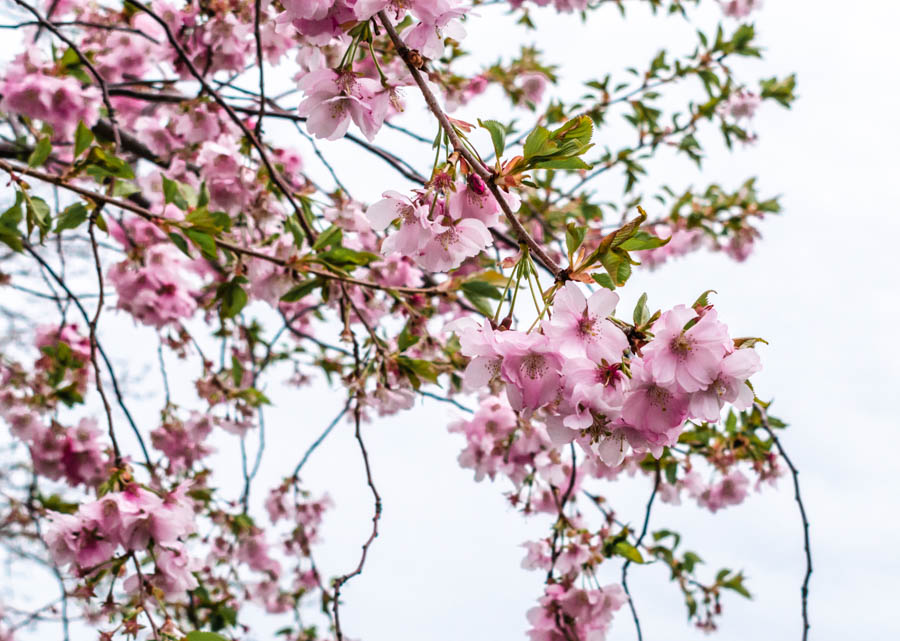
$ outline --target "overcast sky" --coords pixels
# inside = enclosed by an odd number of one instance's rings
[[[813,640],[890,639],[900,634],[894,609],[898,596],[898,508],[895,460],[900,444],[896,402],[900,373],[900,344],[893,335],[898,308],[898,137],[895,119],[900,107],[897,71],[900,3],[889,0],[843,3],[808,0],[768,0],[756,20],[766,52],[765,62],[741,66],[750,77],[798,73],[798,102],[791,112],[766,104],[754,121],[760,142],[730,154],[711,137],[702,171],[681,161],[652,163],[652,182],[681,188],[719,182],[729,188],[756,174],[761,194],[782,194],[783,216],[766,221],[763,241],[750,259],[738,265],[721,255],[695,254],[651,274],[638,270],[622,297],[627,310],[643,290],[657,308],[692,302],[701,290],[717,289],[714,300],[733,334],[763,336],[771,344],[760,347],[766,369],[753,380],[760,398],[776,400],[771,412],[792,424],[782,439],[799,469],[812,528],[815,569],[810,590]],[[477,483],[455,461],[463,440],[445,429],[459,415],[446,405],[430,402],[366,427],[374,475],[385,505],[381,531],[363,574],[346,586],[341,617],[347,635],[366,640],[493,641],[524,638],[526,612],[542,592],[541,574],[520,570],[521,542],[544,535],[549,524],[542,516],[525,520],[503,502],[504,483]],[[745,570],[754,600],[726,595],[720,640],[799,639],[799,586],[803,571],[801,531],[788,477],[780,484],[714,516],[688,505],[676,508],[657,503],[651,527],[681,530],[687,547],[700,553],[712,572],[722,566]],[[479,52],[479,61],[491,61],[535,40],[565,75],[560,95],[577,96],[579,82],[643,63],[661,46],[678,53],[691,50],[693,25],[676,18],[654,18],[636,6],[623,21],[612,7],[592,14],[589,24],[541,10],[537,35],[496,20],[500,8],[480,8],[481,17],[469,22],[466,46]],[[350,571],[370,525],[371,505],[351,427],[345,424],[335,431],[307,466],[303,478],[312,491],[329,491],[338,506],[326,522],[319,565],[327,575]],[[343,405],[342,393],[318,387],[297,393],[270,392],[276,407],[266,415],[270,440],[255,497],[289,473],[299,456]],[[688,627],[680,594],[660,566],[632,567],[631,586],[648,641],[686,641],[704,636]],[[336,165],[350,168],[341,176],[357,199],[372,200],[384,189],[404,189],[408,184],[348,144],[322,146]],[[625,520],[639,520],[650,488],[648,478],[604,487]],[[503,103],[490,98],[452,114],[463,119],[507,116]],[[636,634],[625,609],[611,628],[611,641],[632,641]],[[233,477],[233,436],[219,435],[221,473]],[[137,339],[128,322],[109,340],[125,355]],[[412,97],[409,116],[416,129],[429,134],[433,125]],[[719,10],[710,2],[705,9],[691,12],[697,26],[713,27]],[[412,147],[408,155],[427,170],[427,150]],[[142,420],[149,430],[158,405],[149,402]],[[620,200],[621,182],[609,181],[609,200]],[[328,182],[310,155],[307,166]],[[175,386],[190,384],[188,377],[175,378]],[[611,583],[619,568],[608,567]]]

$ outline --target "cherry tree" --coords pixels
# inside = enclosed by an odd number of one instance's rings
[[[261,618],[277,620],[280,638],[297,641],[367,639],[366,630],[343,627],[346,584],[365,571],[384,508],[365,434],[422,399],[447,404],[458,417],[445,427],[459,436],[458,464],[495,485],[517,512],[546,526],[544,537],[522,542],[522,565],[545,577],[527,617],[531,641],[600,641],[617,618],[641,639],[640,602],[628,588],[629,572],[661,563],[693,627],[714,631],[730,600],[751,596],[743,572],[704,564],[689,548],[690,533],[649,527],[654,503],[693,504],[716,513],[785,478],[799,506],[806,562],[801,591],[802,639],[808,635],[807,591],[811,570],[807,521],[794,467],[777,437],[786,424],[768,412],[774,391],[754,388],[750,380],[764,365],[754,347],[764,338],[732,336],[729,309],[715,307],[715,293],[698,281],[696,298],[662,310],[644,293],[632,310],[619,303],[633,271],[658,269],[702,249],[745,261],[780,204],[750,180],[735,185],[647,188],[657,155],[701,165],[708,143],[739,149],[755,141],[754,112],[792,105],[795,77],[765,67],[752,18],[758,0],[305,0],[152,1],[6,0],[4,11],[10,51],[0,77],[2,209],[0,216],[0,304],[5,334],[0,349],[0,414],[8,428],[0,461],[0,546],[12,566],[43,568],[55,578],[57,594],[35,609],[0,601],[0,639],[54,638],[251,639]],[[607,60],[574,98],[558,88],[567,68],[549,62],[567,43],[542,37],[541,19],[556,11],[577,25],[628,14],[640,6],[682,22],[709,4],[720,14],[677,53],[660,50],[650,61]],[[316,563],[321,527],[333,506],[328,494],[304,484],[303,467],[330,433],[352,430],[373,508],[358,553],[339,568]],[[333,419],[274,487],[258,487],[264,448],[296,448],[296,431],[265,423],[273,391],[330,385],[344,395]],[[485,19],[497,30],[527,29],[541,43],[487,62],[465,29]],[[623,522],[606,494],[610,484],[633,477],[649,489],[642,523]],[[104,344],[124,320],[140,338],[151,334],[159,371],[150,375],[135,364],[144,339],[134,338],[134,354],[112,353]],[[210,456],[226,442],[239,442],[241,495],[228,494]],[[341,178],[379,166],[391,176],[368,201],[352,197]],[[352,145],[354,161],[329,162],[332,145]],[[615,192],[593,188],[600,176],[619,182]],[[148,393],[155,399],[152,412],[134,411]]]

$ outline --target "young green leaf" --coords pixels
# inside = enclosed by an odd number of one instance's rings
[[[71,205],[64,210],[58,218],[56,226],[54,230],[57,233],[70,229],[74,229],[80,226],[88,217],[89,211],[84,203],[79,202]]]
[[[479,119],[479,125],[485,129],[490,133],[495,154],[495,156],[499,161],[505,149],[506,128],[502,124],[495,120],[487,120],[483,121]]]
[[[50,137],[48,136],[43,136],[38,142],[31,154],[29,155],[28,162],[29,167],[40,167],[45,163],[50,154],[52,149]]]
[[[90,147],[94,140],[94,135],[91,131],[83,122],[80,121],[76,129],[74,142],[73,157],[76,158],[81,155],[84,151]]]

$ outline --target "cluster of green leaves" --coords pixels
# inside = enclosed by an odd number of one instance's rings
[[[40,350],[49,361],[49,367],[46,374],[46,381],[51,389],[50,396],[69,407],[83,403],[83,398],[78,389],[77,375],[75,381],[67,381],[68,372],[77,373],[87,364],[75,355],[68,343],[62,341],[58,341],[54,344],[43,346]]]
[[[676,532],[666,529],[652,532],[654,544],[648,547],[649,554],[666,564],[670,570],[670,580],[677,583],[683,594],[689,621],[695,620],[699,623],[712,621],[721,611],[720,598],[723,590],[733,591],[748,599],[752,598],[744,583],[745,578],[742,572],[735,572],[725,567],[718,571],[712,583],[704,584],[696,577],[697,566],[704,563],[700,556],[691,551],[676,552],[681,542],[681,536]],[[704,612],[702,619],[698,608],[702,603]]]
[[[658,248],[669,241],[639,229],[647,218],[646,212],[638,206],[639,215],[618,229],[613,231],[602,238],[597,247],[579,259],[574,258],[583,244],[587,229],[571,223],[566,227],[566,246],[572,268],[572,275],[585,273],[598,263],[605,269],[605,273],[595,273],[590,276],[600,285],[612,290],[625,284],[632,272],[632,265],[640,264],[631,257],[630,252]]]

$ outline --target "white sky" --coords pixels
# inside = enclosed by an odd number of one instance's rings
[[[705,288],[719,291],[714,300],[734,335],[758,335],[771,343],[760,348],[766,369],[753,380],[760,398],[776,398],[772,412],[792,425],[781,438],[798,467],[812,527],[815,570],[811,586],[812,638],[821,641],[900,637],[895,611],[899,568],[896,457],[900,442],[895,400],[900,376],[900,344],[893,336],[898,297],[900,223],[894,190],[900,165],[895,115],[899,109],[896,25],[900,23],[900,2],[872,0],[850,4],[809,0],[769,0],[755,19],[767,51],[765,62],[742,65],[748,78],[797,72],[799,100],[790,112],[768,103],[753,121],[761,141],[730,155],[710,136],[702,172],[682,160],[651,163],[651,180],[678,188],[717,182],[730,187],[755,174],[762,195],[783,193],[784,214],[763,224],[764,238],[748,262],[738,265],[721,255],[695,254],[649,274],[638,270],[623,295],[623,309],[629,310],[643,290],[659,308],[692,301]],[[544,535],[550,522],[542,516],[526,520],[504,504],[505,484],[476,483],[455,463],[463,438],[445,431],[455,412],[431,400],[401,415],[365,427],[375,479],[385,504],[380,535],[371,550],[365,572],[345,586],[341,619],[347,635],[369,641],[424,639],[431,641],[492,641],[524,638],[525,614],[542,592],[542,574],[520,570],[521,542]],[[721,566],[745,570],[754,601],[727,594],[720,640],[799,639],[799,586],[803,570],[800,524],[787,476],[777,489],[753,495],[744,505],[712,515],[689,505],[673,508],[657,502],[651,528],[671,527],[683,533],[685,546],[700,553],[712,574]],[[548,59],[562,65],[565,96],[578,95],[578,82],[646,62],[660,46],[678,54],[692,49],[691,26],[676,18],[651,18],[643,8],[633,8],[624,22],[613,7],[597,12],[585,27],[574,17],[539,12],[541,31],[536,35],[494,20],[500,10],[486,7],[468,26],[467,47],[481,51],[479,60],[492,61],[537,38]],[[355,566],[360,545],[368,534],[372,508],[351,426],[342,423],[307,465],[303,478],[310,490],[330,492],[338,506],[327,520],[318,561],[326,576],[343,573]],[[256,497],[283,478],[342,405],[341,393],[318,387],[297,393],[271,393],[277,407],[266,414],[270,446],[254,489]],[[630,582],[647,641],[683,641],[703,636],[686,625],[681,595],[662,566],[631,567]],[[372,200],[384,189],[403,189],[407,183],[348,143],[323,144],[324,153],[349,169],[341,176],[357,199]],[[610,486],[607,492],[625,520],[639,521],[650,487],[649,479]],[[452,114],[458,118],[506,117],[507,107],[491,98]],[[106,346],[124,361],[137,337],[128,322]],[[222,477],[234,479],[233,436],[218,434]],[[610,641],[630,641],[636,637],[629,613],[623,608],[612,627]],[[433,127],[412,98],[408,116],[417,131],[430,135]],[[691,15],[710,32],[719,12],[711,5]],[[156,403],[148,403],[137,419],[146,431],[154,427]],[[428,148],[409,147],[409,157],[427,170]],[[620,200],[620,182],[608,181],[608,200]],[[608,580],[616,580],[619,565],[609,564]],[[189,378],[177,376],[174,387],[190,385]],[[151,372],[142,385],[158,385]]]

